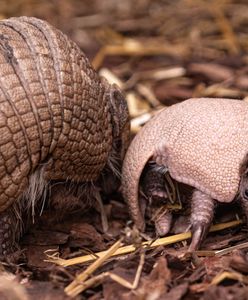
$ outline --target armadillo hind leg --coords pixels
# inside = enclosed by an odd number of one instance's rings
[[[212,223],[213,217],[214,216],[215,202],[210,196],[196,189],[193,193],[191,205],[191,226],[192,238],[191,243],[188,250],[190,252],[196,251],[200,246],[202,242],[206,236]]]
[[[22,225],[20,219],[14,211],[13,207],[11,207],[0,213],[0,259],[15,260],[15,255],[14,255],[17,250],[19,250],[18,245],[18,241],[21,234],[22,229]]]

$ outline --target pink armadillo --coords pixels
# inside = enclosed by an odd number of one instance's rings
[[[30,17],[19,17],[0,21],[0,171],[0,255],[4,255],[13,250],[15,242],[21,232],[21,212],[31,206],[34,213],[38,201],[51,181],[64,181],[81,186],[80,192],[86,186],[92,193],[86,192],[85,196],[93,195],[105,187],[106,175],[114,176],[120,172],[122,158],[127,147],[129,132],[129,121],[127,105],[122,94],[116,86],[111,85],[94,71],[84,54],[75,43],[70,40],[61,32],[42,20]]]
[[[241,202],[244,208],[246,216],[248,216],[248,183],[247,160],[246,156],[248,152],[248,104],[244,101],[225,99],[217,99],[203,98],[201,99],[190,99],[165,109],[159,113],[143,127],[133,140],[128,150],[123,164],[122,187],[124,196],[129,206],[130,213],[137,226],[144,231],[143,206],[139,204],[138,195],[141,174],[147,163],[154,161],[161,178],[166,169],[172,178],[195,188],[191,202],[191,223],[192,239],[189,251],[197,249],[207,233],[213,217],[215,200],[222,202],[232,202],[240,190]]]

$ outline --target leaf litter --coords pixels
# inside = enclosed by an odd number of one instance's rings
[[[217,212],[213,229],[219,229],[209,234],[200,251],[187,255],[187,241],[191,236],[187,231],[189,210],[183,189],[181,194],[183,210],[176,206],[171,208],[174,216],[174,225],[168,237],[158,239],[154,234],[154,229],[148,221],[148,232],[142,235],[128,222],[129,218],[127,208],[119,192],[104,200],[104,209],[108,222],[109,230],[103,230],[101,216],[94,210],[89,210],[82,215],[80,212],[64,217],[62,221],[54,220],[54,212],[47,210],[38,218],[22,241],[22,250],[17,264],[5,263],[1,265],[0,299],[71,299],[71,295],[76,299],[167,299],[173,300],[186,299],[247,299],[248,286],[247,229],[242,220],[242,214],[233,203],[230,207],[223,205]],[[130,111],[132,133],[133,137],[147,121],[161,109],[191,97],[221,97],[248,100],[248,61],[247,22],[248,8],[245,0],[220,0],[216,1],[190,0],[165,1],[159,0],[137,0],[135,6],[131,0],[122,1],[102,0],[81,1],[77,0],[44,1],[25,0],[3,0],[0,4],[0,18],[22,15],[31,15],[46,19],[69,35],[86,53],[99,73],[111,82],[116,83],[125,91]]]

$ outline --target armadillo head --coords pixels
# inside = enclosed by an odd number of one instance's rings
[[[126,151],[129,145],[130,137],[130,124],[129,113],[127,103],[121,91],[117,85],[113,84],[110,88],[109,96],[110,100],[110,106],[112,122],[113,130],[113,145],[119,153],[121,161],[123,161]]]
[[[248,113],[248,106],[246,102],[237,100],[204,98],[200,99],[190,99],[162,111],[146,124],[133,140],[124,159],[122,175],[122,186],[123,194],[129,206],[130,214],[138,227],[144,230],[144,219],[141,213],[138,196],[138,191],[141,174],[147,162],[152,157],[157,163],[167,167],[172,178],[177,181],[190,185],[220,202],[232,202],[238,191],[238,186],[240,181],[239,192],[243,198],[248,199],[248,184],[247,161],[243,163],[243,170],[239,171],[239,166],[248,149],[248,123],[247,119]]]
[[[106,80],[102,79],[106,90],[105,95],[108,99],[109,109],[111,117],[112,131],[112,148],[108,158],[108,162],[103,171],[100,181],[101,188],[103,189],[104,193],[109,194],[116,190],[120,184],[120,178],[122,163],[127,149],[129,144],[130,138],[130,124],[129,113],[127,103],[120,89],[115,84],[111,85],[106,82]]]

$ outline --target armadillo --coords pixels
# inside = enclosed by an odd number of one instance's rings
[[[220,202],[228,203],[239,198],[247,218],[248,215],[248,174],[247,170],[248,136],[248,105],[245,101],[228,99],[221,99],[202,98],[198,99],[190,99],[164,109],[148,122],[134,138],[126,154],[123,165],[122,184],[123,194],[128,204],[131,216],[139,229],[144,230],[145,227],[143,209],[140,204],[138,194],[141,175],[143,170],[147,164],[152,162],[156,164],[159,173],[160,189],[161,195],[161,182],[163,174],[167,171],[174,180],[194,187],[191,202],[191,225],[192,237],[191,244],[188,250],[193,251],[199,248],[207,233],[213,219],[215,203]],[[165,227],[169,225],[164,223]]]
[[[117,86],[109,84],[104,78],[100,78],[78,46],[65,35],[45,21],[31,17],[19,17],[0,21],[0,177],[0,255],[5,255],[12,251],[17,240],[21,233],[21,212],[31,206],[33,211],[51,181],[73,183],[82,187],[89,186],[91,190],[104,189],[105,175],[117,176],[121,169],[121,162],[127,147],[129,132],[129,120],[127,104],[121,92]]]

